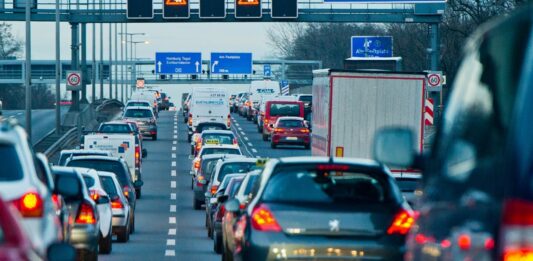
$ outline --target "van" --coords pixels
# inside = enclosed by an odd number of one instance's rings
[[[229,130],[231,120],[229,104],[229,97],[224,88],[209,87],[207,88],[194,88],[190,104],[188,121],[189,131],[188,135],[189,141],[199,123],[207,122],[224,124]]]
[[[298,101],[298,99],[294,96],[283,96],[277,95],[272,97],[268,96],[263,98],[260,103],[259,108],[256,119],[257,121],[257,129],[258,133],[262,133],[263,129],[263,125],[265,114],[265,108],[266,102],[271,101]]]
[[[263,121],[263,126],[262,137],[264,141],[268,141],[272,131],[272,127],[279,117],[290,116],[304,118],[304,103],[300,101],[281,101],[267,101],[265,104],[265,113]]]
[[[259,81],[252,81],[250,87],[250,92],[249,101],[250,101],[246,116],[248,120],[252,120],[252,119],[256,118],[260,103],[262,100],[268,97],[274,97],[281,94],[281,89],[279,83],[276,81],[264,80]]]

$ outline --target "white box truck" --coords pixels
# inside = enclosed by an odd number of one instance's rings
[[[229,96],[227,93],[225,88],[215,87],[202,87],[193,89],[191,101],[190,103],[188,123],[189,127],[189,138],[191,137],[200,123],[208,122],[223,125],[228,129],[230,128],[231,120],[229,105]]]
[[[251,82],[249,90],[250,94],[249,98],[251,102],[250,107],[246,116],[250,120],[254,119],[257,120],[257,114],[259,110],[261,102],[264,100],[267,100],[273,97],[281,95],[281,90],[279,82],[275,81],[267,80],[258,80]]]
[[[313,131],[312,136],[312,156],[332,156],[362,158],[372,158],[372,145],[376,131],[384,127],[397,126],[410,127],[416,134],[417,146],[421,151],[423,147],[424,115],[424,107],[426,87],[426,75],[421,73],[374,72],[324,69],[314,71],[313,85],[312,120]],[[410,170],[392,170],[399,174],[415,172]]]

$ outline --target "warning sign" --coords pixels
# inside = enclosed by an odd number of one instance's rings
[[[75,91],[80,90],[81,90],[81,84],[82,80],[81,73],[80,71],[67,71],[66,74],[67,90]]]

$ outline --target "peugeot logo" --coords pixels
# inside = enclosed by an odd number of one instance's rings
[[[334,220],[330,220],[329,223],[330,231],[333,232],[339,232],[340,230],[340,221],[336,219],[332,219]]]

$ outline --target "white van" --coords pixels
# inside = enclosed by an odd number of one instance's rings
[[[226,88],[208,87],[196,88],[193,91],[189,111],[188,119],[189,133],[189,138],[193,134],[198,124],[205,122],[224,124],[229,130],[231,120],[229,104],[229,97],[225,89]]]
[[[257,115],[259,110],[259,108],[261,101],[269,98],[277,96],[281,94],[281,89],[279,84],[277,81],[265,80],[261,80],[259,81],[252,81],[250,85],[250,101],[252,102],[252,106],[247,116],[249,120],[253,119],[257,119]]]

